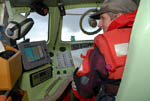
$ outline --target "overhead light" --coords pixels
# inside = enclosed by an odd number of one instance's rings
[[[44,3],[40,2],[33,2],[32,5],[32,7],[31,7],[33,11],[34,11],[43,16],[46,16],[48,14],[49,10],[49,9]]]

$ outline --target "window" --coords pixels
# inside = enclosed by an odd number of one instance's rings
[[[98,36],[96,35],[100,33],[99,31],[97,34],[91,35],[87,35],[80,30],[80,24],[79,26],[81,16],[82,16],[83,13],[92,8],[78,8],[76,9],[66,10],[66,14],[63,18],[63,22],[62,33],[61,40],[64,41],[71,41],[71,38],[73,38],[76,40],[74,41],[87,40],[93,40],[95,36]],[[83,26],[84,24],[83,28],[84,28],[88,31],[93,32],[91,31],[96,31],[94,30],[99,28],[97,26],[95,29],[90,27],[88,23],[88,16],[86,16],[83,21]],[[98,24],[98,21],[97,22]]]
[[[28,33],[25,37],[26,39],[29,38],[30,38],[30,41],[35,41],[46,40],[47,42],[48,38],[48,15],[46,16],[42,16],[36,13],[31,13],[28,17],[28,18],[32,18],[34,20],[34,24],[30,31]],[[22,39],[16,42],[20,42],[24,39]]]

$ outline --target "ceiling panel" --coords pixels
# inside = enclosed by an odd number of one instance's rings
[[[21,6],[21,7],[25,6],[23,7],[28,6],[26,7],[32,6],[30,5],[34,2],[40,1],[43,1],[45,5],[46,4],[48,6],[57,6],[57,0],[10,0],[13,6]],[[99,3],[100,1],[100,3],[104,1],[102,0],[63,0],[65,6],[66,5],[71,5],[80,4],[91,3],[95,3],[95,2]]]

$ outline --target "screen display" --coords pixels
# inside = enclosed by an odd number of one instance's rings
[[[46,64],[50,64],[51,62],[51,61],[48,50],[46,43],[46,41],[36,41],[34,42],[26,42],[18,44],[18,47],[21,52],[23,64],[23,68],[25,72],[26,71],[31,70]]]
[[[42,51],[41,46],[37,46],[33,47],[29,47],[24,49],[27,61],[30,62],[32,62],[40,59],[44,57],[42,56],[44,56]]]

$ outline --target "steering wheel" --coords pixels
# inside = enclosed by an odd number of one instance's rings
[[[92,13],[99,11],[96,9],[92,9],[88,10],[81,16],[80,21],[80,28],[82,31],[84,33],[88,35],[93,35],[99,32],[100,30],[101,32],[101,28],[96,29],[95,31],[89,32],[84,29],[82,25],[83,24],[83,20],[85,17],[86,16],[90,14],[88,13],[94,12]],[[89,18],[89,25],[93,28],[95,28],[97,25],[97,23],[95,19]]]

